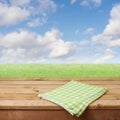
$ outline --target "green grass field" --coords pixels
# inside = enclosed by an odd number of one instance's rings
[[[79,77],[86,78],[96,78],[100,77],[100,78],[104,77],[104,78],[108,77],[115,78],[120,78],[120,64],[0,64],[0,78],[81,78]]]

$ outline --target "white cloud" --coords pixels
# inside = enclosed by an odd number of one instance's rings
[[[64,42],[63,40],[59,40],[59,42],[57,42],[57,41],[50,45],[52,46],[50,47],[52,50],[49,56],[51,58],[63,57],[68,56],[72,54],[73,54],[74,48],[73,44],[70,42]],[[57,46],[57,47],[56,48],[56,46]]]
[[[112,59],[116,56],[116,53],[110,49],[109,48],[105,50],[105,55],[103,56],[99,59],[94,62],[96,63],[104,63]]]
[[[37,61],[41,61],[42,58],[43,60],[45,56],[43,55],[42,54],[43,51],[39,48],[33,48],[29,49],[23,48],[8,48],[10,49],[6,48],[1,51],[2,55],[0,59],[0,62],[5,63],[15,63],[24,62],[25,63],[29,61],[35,61],[33,62]]]
[[[84,46],[90,43],[90,41],[88,40],[84,40],[80,41],[79,45],[82,46]]]
[[[33,19],[31,20],[27,23],[29,27],[34,27],[41,26],[47,23],[47,18],[49,14],[49,13],[54,12],[55,12],[57,8],[57,4],[52,0],[36,0],[32,2],[31,1],[30,5],[27,6],[27,8],[30,12]]]
[[[100,5],[102,1],[103,0],[90,0],[93,2],[98,5]]]
[[[71,4],[73,4],[78,0],[70,0]]]
[[[120,47],[120,38],[119,38],[115,40],[110,42],[109,45],[111,47]]]
[[[120,26],[119,28],[120,24],[120,4],[116,5],[112,8],[110,15],[111,16],[109,20],[109,22],[106,26],[103,32],[100,34],[93,36],[93,37],[92,39],[95,44],[101,44],[105,45],[109,47],[120,47]]]
[[[80,5],[85,6],[91,6],[89,7],[94,6],[99,6],[101,4],[101,0],[82,0],[80,4]]]
[[[31,16],[32,20],[31,20],[27,23],[29,27],[35,27],[43,25],[46,23],[47,23],[47,18],[49,14],[49,13],[54,12],[55,12],[57,8],[57,4],[52,0],[34,0],[36,1],[31,1],[31,3],[27,5],[29,6],[25,7],[30,11],[32,18]]]
[[[66,42],[60,38],[62,38],[62,33],[55,29],[52,29],[52,31],[46,32],[45,36],[44,37],[45,42],[46,40],[46,44],[48,44],[48,45],[51,50],[50,54],[49,55],[50,58],[54,58],[65,57],[70,55],[74,52],[75,48],[75,47],[74,43],[67,41],[69,42]]]
[[[24,20],[30,15],[29,11],[25,10],[27,9],[22,9],[18,7],[14,6],[10,6],[0,3],[0,25],[7,25],[16,24]]]
[[[102,1],[103,0],[70,0],[70,3],[73,4],[77,2],[78,1],[80,1],[80,5],[84,6],[93,7],[93,6],[96,7],[100,5]]]
[[[15,49],[6,49],[2,50],[2,56],[3,54],[2,59],[6,60],[5,59],[7,60],[7,58],[12,58],[16,59],[17,58],[21,58],[21,59],[25,58],[24,52],[25,54],[25,49],[19,48]]]
[[[33,1],[31,0],[30,4],[28,4],[25,6],[24,7],[28,9],[32,15],[32,16],[36,16],[37,15],[39,16],[44,15],[42,16],[46,15],[51,12],[55,12],[57,8],[57,4],[52,0],[35,0]]]
[[[0,60],[2,62],[19,62],[38,61],[42,59],[54,59],[63,58],[71,56],[75,52],[76,46],[75,44],[69,41],[64,41],[62,38],[62,34],[59,30],[55,29],[51,29],[51,30],[47,32],[43,35],[37,34],[38,33],[29,32],[25,30],[17,31],[19,32],[14,32],[1,36],[0,41],[0,46],[2,47],[1,54],[2,54]]]
[[[87,28],[84,33],[86,34],[90,34],[93,33],[94,29],[95,28],[89,27],[91,28]]]
[[[34,19],[32,21],[28,22],[28,26],[31,27],[35,27],[45,25],[43,24],[47,23],[47,20],[44,18],[38,18]]]
[[[31,26],[38,26],[38,24],[41,25],[41,24],[45,24],[46,22],[44,18],[47,17],[48,13],[53,12],[56,10],[57,6],[57,4],[52,0],[34,0],[36,1],[28,0],[3,0],[5,1],[0,1],[0,25],[14,25],[26,20],[28,17],[32,17],[30,18],[34,20],[31,20],[27,23]],[[41,19],[41,20],[39,19],[40,17]]]
[[[54,11],[56,10],[57,6],[54,1],[50,0],[39,0],[39,9],[42,14],[43,12],[51,10]]]
[[[118,50],[120,47],[120,26],[119,28],[120,24],[120,4],[115,4],[117,5],[113,6],[112,10],[110,12],[110,16],[109,21],[102,33],[98,34],[99,35],[94,35],[92,38],[92,40],[94,44],[97,48],[97,49],[101,48],[104,48],[100,50],[103,52],[102,53],[103,56],[101,57],[97,60],[95,61],[98,63],[103,63],[112,61],[112,60],[115,56],[117,59],[119,52],[119,50]],[[105,49],[106,47],[107,49],[106,51]],[[114,51],[111,50],[113,49]]]
[[[18,32],[15,32],[9,33],[4,36],[1,38],[0,45],[5,47],[8,48],[12,48],[10,49],[15,48],[31,48],[33,45],[33,47],[37,45],[39,43],[36,42],[37,34],[28,32],[29,31],[22,31]]]
[[[27,4],[30,3],[31,0],[10,0],[10,3],[15,6],[22,6]]]
[[[120,26],[119,28],[120,24],[120,13],[119,15],[120,9],[120,4],[116,5],[112,8],[110,15],[112,17],[109,19],[109,23],[106,27],[103,33],[103,34],[108,35],[119,35],[120,33]]]

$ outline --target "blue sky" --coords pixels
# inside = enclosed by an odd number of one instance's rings
[[[120,63],[120,18],[120,0],[0,0],[0,63]]]

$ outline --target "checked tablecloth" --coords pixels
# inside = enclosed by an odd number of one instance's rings
[[[50,91],[46,93],[40,94],[38,96],[44,99],[48,100],[57,104],[61,106],[69,112],[70,114],[75,115],[78,117],[82,114],[89,104],[96,100],[97,99],[104,94],[107,90],[106,88],[87,84],[72,80],[72,81],[69,82],[61,86]]]

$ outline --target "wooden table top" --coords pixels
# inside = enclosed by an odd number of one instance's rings
[[[37,96],[40,92],[41,93],[47,92],[64,84],[71,80],[76,80],[81,82],[88,83],[94,85],[106,87],[108,90],[108,92],[97,100],[91,104],[89,106],[87,109],[120,109],[120,78],[93,78],[95,79],[90,78],[86,79],[87,78],[71,79],[73,78],[63,79],[58,78],[54,79],[50,78],[49,79],[45,78],[18,78],[10,79],[4,78],[0,78],[0,109],[28,109],[47,110],[63,110],[63,108],[53,103],[46,100],[41,99]]]

